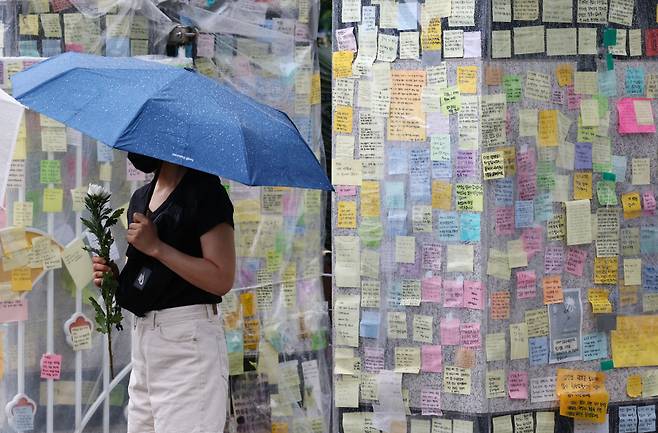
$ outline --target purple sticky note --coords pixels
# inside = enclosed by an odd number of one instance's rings
[[[574,170],[592,170],[592,143],[575,143],[575,153]]]

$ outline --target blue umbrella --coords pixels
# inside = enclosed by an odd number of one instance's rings
[[[320,163],[286,114],[256,101],[230,88],[189,70],[131,58],[113,58],[75,53],[65,53],[37,64],[12,77],[14,97],[30,109],[59,121],[117,149],[137,153],[231,179],[248,185],[296,187],[331,190],[331,185]]]

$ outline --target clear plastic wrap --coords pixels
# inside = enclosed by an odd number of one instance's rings
[[[229,84],[259,100],[287,112],[318,157],[323,157],[320,127],[320,80],[315,43],[318,3],[234,1],[229,2],[71,1],[0,3],[0,48],[7,57],[0,58],[0,86],[10,92],[11,75],[44,57],[71,50],[111,56],[134,55],[179,66],[196,67],[199,72]],[[260,432],[327,432],[329,428],[331,385],[328,359],[329,319],[321,281],[325,195],[317,191],[282,188],[251,188],[223,179],[233,202],[238,263],[235,287],[221,302],[230,364],[230,414],[227,431]],[[27,320],[0,324],[4,368],[0,390],[0,403],[3,407],[19,394],[14,403],[34,402],[33,431],[124,431],[130,356],[130,316],[124,318],[124,330],[113,335],[117,378],[110,384],[103,337],[93,331],[92,347],[75,353],[66,343],[64,322],[77,310],[93,323],[93,312],[86,300],[97,292],[90,285],[75,291],[66,268],[46,273],[24,297],[29,302]],[[12,227],[14,203],[33,202],[33,222],[26,225],[50,234],[63,247],[83,231],[76,213],[72,211],[72,188],[108,180],[114,207],[127,204],[131,192],[145,181],[127,164],[125,155],[67,129],[63,139],[58,125],[38,120],[40,115],[27,113],[25,188],[10,188],[0,227]],[[42,160],[59,161],[62,211],[43,213]],[[171,29],[179,23],[194,28],[200,33],[195,44],[183,47],[179,53],[194,57],[163,57]],[[40,379],[39,361],[45,352],[62,355],[60,380]],[[0,431],[13,431],[29,418],[28,409],[0,413]],[[42,142],[59,146],[56,153],[41,152]],[[125,240],[117,228],[118,253],[125,251]]]

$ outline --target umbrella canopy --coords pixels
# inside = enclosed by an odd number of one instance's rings
[[[275,109],[259,103],[229,87],[189,70],[131,58],[114,58],[75,53],[65,53],[35,65],[13,76],[12,83],[15,97],[27,107],[70,126],[114,148],[149,156],[238,181],[248,185],[298,187],[331,190],[331,186],[322,167],[287,115]]]
[[[7,180],[19,130],[24,111],[24,106],[0,89],[0,202],[2,202],[6,191]]]

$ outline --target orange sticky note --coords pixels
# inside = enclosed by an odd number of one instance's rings
[[[572,85],[573,83],[573,65],[571,64],[561,63],[563,64],[558,64],[555,71],[558,85],[562,87]]]
[[[447,210],[451,210],[452,198],[452,187],[451,183],[443,181],[437,180],[432,181],[432,207],[435,209]]]
[[[551,147],[558,146],[558,110],[540,110],[538,114],[538,142],[540,146]]]
[[[563,292],[561,282],[561,276],[557,275],[552,276],[548,276],[543,278],[543,286],[544,304],[551,304],[560,303],[564,301]]]
[[[605,422],[609,399],[609,395],[607,391],[600,392],[580,393],[573,394],[571,393],[560,396],[560,415],[580,420],[597,423],[601,423]]]

